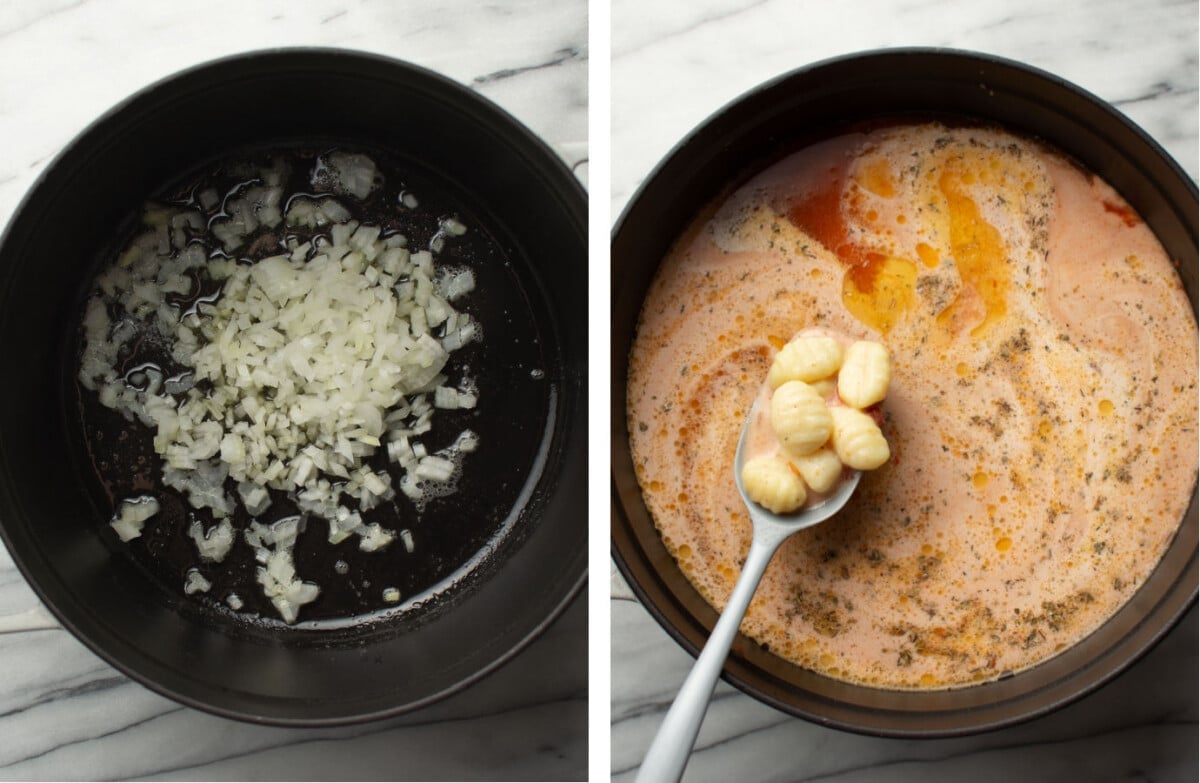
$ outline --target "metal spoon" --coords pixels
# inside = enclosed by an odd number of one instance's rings
[[[715,627],[657,732],[637,775],[637,783],[659,783],[679,780],[685,768],[720,672],[749,603],[759,584],[769,562],[781,543],[792,534],[828,519],[843,507],[857,487],[862,473],[855,471],[821,504],[786,515],[773,514],[748,498],[741,477],[745,445],[758,402],[752,408],[741,433],[734,461],[735,482],[749,513],[753,527],[751,547],[737,583]]]

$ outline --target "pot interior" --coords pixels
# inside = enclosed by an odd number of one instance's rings
[[[634,471],[625,424],[627,363],[642,303],[658,265],[681,232],[706,205],[782,155],[850,125],[907,117],[949,116],[961,122],[993,124],[1041,140],[1070,155],[1111,183],[1144,218],[1175,261],[1195,312],[1197,300],[1197,202],[1195,185],[1145,133],[1099,100],[1050,75],[1018,64],[978,55],[940,50],[893,50],[835,59],[785,75],[748,93],[713,115],[670,153],[632,199],[616,227],[612,243],[613,274],[612,407],[613,546],[616,563],[645,605],[670,634],[693,654],[701,648],[718,616],[686,579],[662,543],[642,499]],[[1176,539],[1146,584],[1102,627],[1075,646],[1037,666],[1001,680],[953,690],[893,691],[848,684],[812,673],[764,650],[752,640],[739,636],[723,672],[727,681],[774,707],[825,725],[885,736],[945,736],[987,730],[1043,714],[1094,689],[1124,669],[1170,629],[1195,598],[1197,575],[1197,504],[1195,488]]]
[[[425,71],[381,58],[333,51],[299,50],[244,55],[194,69],[147,89],[100,119],[51,164],[17,213],[0,248],[0,344],[12,383],[0,409],[0,524],[13,557],[42,598],[66,626],[115,666],[168,696],[231,717],[280,723],[313,724],[365,719],[414,708],[464,686],[510,657],[555,617],[582,585],[585,571],[583,385],[585,366],[586,205],[582,190],[564,166],[524,128],[470,91]],[[190,602],[97,535],[113,511],[81,441],[79,398],[74,381],[82,304],[95,272],[125,240],[147,197],[191,171],[254,150],[335,144],[388,154],[443,190],[479,222],[496,251],[480,260],[498,284],[475,293],[493,322],[513,328],[494,330],[479,383],[498,386],[496,417],[529,453],[519,471],[499,447],[478,466],[486,475],[479,488],[462,487],[461,517],[489,517],[487,535],[472,543],[474,564],[444,576],[417,604],[378,621],[327,623],[301,629],[233,621]],[[530,362],[544,370],[536,388],[528,387]]]

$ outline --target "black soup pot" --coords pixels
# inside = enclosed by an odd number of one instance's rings
[[[586,197],[578,182],[552,151],[510,116],[468,89],[431,72],[390,59],[346,51],[297,49],[249,53],[199,66],[157,83],[122,103],[88,128],[50,164],[16,212],[0,245],[0,353],[8,380],[0,408],[0,533],[25,577],[65,627],[116,668],[168,697],[227,717],[285,725],[326,725],[384,717],[428,704],[471,683],[509,659],[549,624],[581,589],[586,577],[585,411],[586,335]],[[113,511],[81,449],[75,388],[77,328],[90,281],[146,199],[185,173],[243,151],[301,143],[329,143],[378,150],[417,167],[470,210],[500,246],[520,296],[499,304],[478,290],[472,298],[531,322],[540,342],[550,405],[536,426],[541,446],[531,468],[505,479],[521,488],[514,506],[498,510],[504,533],[487,542],[469,576],[426,606],[380,619],[319,628],[224,621],[157,583],[99,534]],[[477,469],[512,472],[500,459]],[[496,335],[493,351],[503,351],[503,335]]]
[[[1174,260],[1194,309],[1197,302],[1197,191],[1193,182],[1150,137],[1103,101],[1052,75],[1018,63],[978,54],[936,49],[894,49],[842,57],[797,70],[756,88],[718,111],[678,144],[642,185],[619,220],[612,237],[612,555],[629,584],[661,625],[689,652],[699,652],[718,616],[689,583],[659,538],[636,483],[625,423],[627,364],[640,308],[656,268],[680,233],[709,201],[785,153],[848,124],[900,116],[944,116],[997,125],[1040,139],[1069,154],[1108,181],[1138,210]],[[1197,580],[1197,503],[1195,487],[1178,535],[1147,582],[1117,614],[1083,641],[1046,662],[1002,680],[955,690],[918,692],[884,690],[842,683],[797,667],[742,637],[724,667],[724,679],[764,703],[823,725],[880,736],[929,737],[962,735],[998,728],[1045,714],[1103,685],[1159,641],[1195,600]]]

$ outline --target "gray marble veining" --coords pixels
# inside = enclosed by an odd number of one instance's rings
[[[719,684],[684,780],[689,781],[878,781],[1033,781],[1195,780],[1197,751],[1197,613],[1194,607],[1178,628],[1134,668],[1094,694],[1061,711],[1023,725],[975,737],[916,741],[865,737],[816,726],[764,706],[723,682]],[[631,781],[647,745],[693,660],[665,636],[641,606],[630,600],[615,600],[612,607],[613,650],[612,779]]]
[[[0,664],[8,674],[0,698],[0,776],[15,779],[95,778],[100,779],[430,779],[581,779],[585,775],[587,703],[586,668],[562,664],[562,660],[586,661],[586,600],[582,596],[548,632],[506,667],[463,692],[418,713],[381,722],[335,729],[292,729],[247,725],[182,707],[123,677],[60,629],[0,636]]]
[[[221,0],[199,8],[135,0],[87,0],[59,3],[41,0],[30,3],[9,2],[0,7],[0,61],[8,77],[0,83],[0,138],[5,139],[6,153],[0,161],[0,216],[6,219],[47,161],[92,120],[135,91],[174,72],[203,61],[255,49],[288,46],[346,47],[408,60],[470,86],[524,122],[573,166],[586,157],[588,81],[587,2],[528,0],[482,4],[457,0],[450,2],[385,2],[325,3],[312,0],[238,3]]]
[[[904,46],[935,46],[974,50],[1022,61],[1056,74],[1116,104],[1136,122],[1146,127],[1194,178],[1197,170],[1196,119],[1197,66],[1195,4],[1172,2],[1072,1],[1052,4],[1026,0],[956,3],[943,0],[863,0],[850,4],[779,0],[638,3],[618,0],[612,4],[612,210],[616,216],[644,175],[688,130],[718,108],[770,77],[830,57],[869,49]]]

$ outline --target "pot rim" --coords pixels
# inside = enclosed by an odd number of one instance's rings
[[[537,186],[562,205],[574,231],[587,232],[587,191],[556,152],[540,137],[491,99],[436,71],[398,58],[350,48],[297,46],[251,49],[199,62],[158,78],[121,99],[83,127],[51,157],[21,197],[0,233],[0,255],[15,241],[23,218],[60,170],[108,128],[144,111],[146,102],[175,93],[196,76],[249,63],[277,63],[271,74],[292,74],[322,70],[332,64],[347,64],[359,78],[367,78],[362,66],[381,67],[419,82],[418,89],[468,103],[484,128],[504,135],[515,158],[534,164],[540,177]],[[310,717],[242,709],[204,700],[168,684],[154,673],[164,668],[159,661],[134,654],[132,658],[96,640],[80,623],[98,621],[63,584],[48,589],[47,582],[61,583],[61,578],[36,544],[15,536],[10,521],[0,524],[0,537],[25,581],[58,622],[92,652],[129,678],[180,704],[223,717],[260,724],[290,727],[321,727],[363,723],[412,712],[467,688],[513,660],[548,629],[581,594],[588,580],[586,550],[564,559],[564,567],[575,573],[560,580],[560,592],[547,601],[547,611],[512,639],[512,644],[470,674],[423,697],[394,706],[371,710],[349,709],[339,714]],[[578,448],[570,443],[587,435],[580,424],[569,417],[586,411],[586,386],[583,382],[560,400],[558,413],[550,412],[546,425],[551,428],[545,448],[561,441],[562,459],[538,479],[538,486],[549,480],[555,485],[568,463],[566,453]],[[53,596],[55,591],[67,595],[69,606]],[[0,286],[9,282],[0,266]],[[120,638],[120,647],[131,647],[127,640]],[[263,697],[260,708],[271,701]]]
[[[1102,687],[1135,663],[1172,630],[1197,600],[1197,553],[1194,545],[1173,579],[1143,614],[1155,613],[1160,622],[1152,628],[1142,621],[1070,674],[1018,695],[982,705],[938,709],[939,694],[977,693],[997,681],[947,690],[903,691],[848,684],[808,673],[833,685],[832,691],[914,695],[928,704],[911,710],[840,703],[826,692],[815,693],[789,680],[787,692],[777,686],[781,680],[738,653],[758,647],[754,641],[740,634],[720,676],[751,697],[777,709],[824,726],[872,736],[906,738],[936,738],[976,734],[1022,723],[1052,712]],[[1103,99],[1054,74],[1009,58],[961,49],[934,47],[896,47],[860,51],[828,58],[787,71],[741,93],[691,129],[646,175],[625,205],[609,236],[616,260],[618,244],[640,211],[655,209],[642,203],[678,161],[698,147],[695,157],[713,158],[714,137],[727,140],[764,119],[764,113],[738,120],[739,113],[755,100],[815,74],[863,63],[881,65],[919,58],[937,60],[943,69],[924,78],[956,82],[963,77],[947,74],[946,67],[999,69],[1038,81],[1040,91],[1057,90],[1106,116],[1156,159],[1189,197],[1190,232],[1195,246],[1196,183],[1150,135]],[[642,535],[626,510],[625,496],[630,496],[648,519],[638,484],[617,468],[632,467],[625,424],[626,362],[615,339],[612,350],[610,513],[611,558],[642,605],[680,646],[696,657],[718,615],[702,598],[699,618],[662,577],[659,567],[678,568],[666,550],[647,552],[642,545],[657,529]],[[1078,648],[1136,602],[1141,589],[1103,624],[1069,649],[998,682],[1031,678],[1044,665]],[[620,281],[615,264],[612,270],[613,301],[609,304],[615,331]],[[1179,536],[1196,516],[1197,496],[1194,484],[1190,503],[1182,518]],[[1010,119],[974,117],[1033,136]],[[866,112],[846,118],[850,121],[904,112]],[[680,627],[671,616],[681,614],[688,627]],[[717,192],[707,192],[701,204],[717,196]],[[1052,145],[1069,155],[1073,152],[1062,144]],[[966,111],[946,110],[951,114],[970,116]],[[684,590],[696,591],[685,578]],[[687,223],[675,227],[675,238]],[[799,698],[786,698],[800,689]]]

